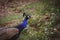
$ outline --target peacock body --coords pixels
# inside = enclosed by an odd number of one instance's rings
[[[16,26],[17,27],[11,28],[0,28],[0,40],[17,40],[17,39],[19,36],[22,30],[27,27],[27,24],[28,20],[30,17],[31,16],[27,15],[25,13],[23,14],[24,18],[23,22]]]

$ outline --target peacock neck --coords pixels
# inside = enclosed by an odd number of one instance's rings
[[[26,27],[27,25],[27,20],[29,19],[24,18],[23,22],[22,23],[23,27]]]
[[[17,27],[20,31],[24,29],[25,27],[26,29],[28,19],[25,18],[27,17],[25,17],[22,23],[17,26]]]
[[[28,18],[27,20],[26,18],[26,16],[23,21],[23,23],[27,23]]]

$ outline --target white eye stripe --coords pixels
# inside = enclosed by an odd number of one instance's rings
[[[28,17],[29,17],[29,16],[28,15]]]
[[[29,15],[28,18],[30,17]]]

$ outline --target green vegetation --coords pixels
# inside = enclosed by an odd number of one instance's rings
[[[32,3],[27,3],[20,7],[17,7],[17,10],[23,10],[21,11],[31,15],[32,18],[28,21],[28,25],[26,29],[22,31],[21,36],[20,34],[20,38],[17,39],[19,40],[48,40],[49,33],[50,34],[52,34],[51,29],[53,29],[53,28],[56,23],[55,24],[56,20],[56,13],[59,11],[56,11],[60,9],[58,9],[54,6],[54,2],[56,1],[38,1],[40,2]],[[19,20],[23,18],[22,15],[18,14],[20,15],[15,14],[11,13],[13,14],[10,14],[2,18],[1,17],[0,24],[6,23],[6,22],[19,19]],[[9,9],[11,10],[12,9],[13,11],[13,8]]]
[[[0,21],[1,21],[0,24],[1,24],[14,20],[21,19],[20,15],[14,14],[10,14],[6,16],[0,19],[3,19],[1,20]]]
[[[29,23],[29,25],[31,25],[27,28],[28,30],[26,30],[26,33],[25,30],[21,33],[21,35],[20,35],[21,37],[20,37],[20,40],[48,40],[48,37],[47,37],[51,32],[48,30],[52,28],[55,21],[55,13],[54,12],[55,11],[55,8],[53,6],[49,6],[48,4],[42,3],[43,2],[33,3],[33,4],[28,4],[25,6],[23,11],[31,15],[33,17],[31,18],[28,23]],[[36,29],[35,30],[30,28],[30,26],[31,26]],[[44,18],[45,16],[50,17],[46,19],[46,18]],[[37,28],[34,27],[36,26]],[[46,6],[47,5],[47,6]],[[48,7],[47,6],[48,6]],[[37,31],[36,31],[37,30]]]

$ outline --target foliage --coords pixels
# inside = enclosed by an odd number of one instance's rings
[[[17,39],[20,40],[48,40],[48,35],[52,33],[51,30],[54,26],[56,22],[56,15],[57,9],[56,9],[54,4],[56,0],[55,1],[53,0],[46,1],[48,0],[43,1],[41,0],[41,1],[33,3],[32,2],[30,3],[26,3],[23,5],[16,8],[18,10],[22,10],[22,12],[24,12],[30,15],[31,15],[31,19],[29,19],[27,28],[24,30],[22,32],[19,38]],[[21,15],[13,14],[14,13],[10,14],[7,16],[3,18],[0,19],[2,19],[0,23],[1,24],[5,23],[9,21],[18,19],[21,20],[22,16]],[[13,8],[10,9],[13,10]]]
[[[20,37],[20,40],[48,40],[48,35],[51,34],[51,31],[50,31],[51,28],[53,28],[55,22],[55,16],[57,15],[55,13],[56,10],[53,5],[50,5],[45,3],[39,2],[39,3],[28,4],[24,8],[23,12],[25,12],[29,14],[33,17],[29,20],[29,25],[36,29],[36,30],[33,29],[30,29],[30,27],[29,28],[27,28],[28,30],[25,31],[28,31],[28,32],[25,32],[23,31],[23,33],[21,35],[23,35],[23,37],[22,38]],[[25,35],[23,35],[24,33],[27,33]],[[28,30],[30,30],[29,32]],[[36,32],[34,32],[35,30]],[[47,17],[45,18],[45,17]],[[47,5],[47,6],[46,6]],[[38,30],[37,29],[38,29]],[[37,30],[37,31],[36,30]],[[35,33],[35,34],[34,34]],[[26,36],[25,36],[26,35]],[[26,38],[26,39],[25,39]]]

